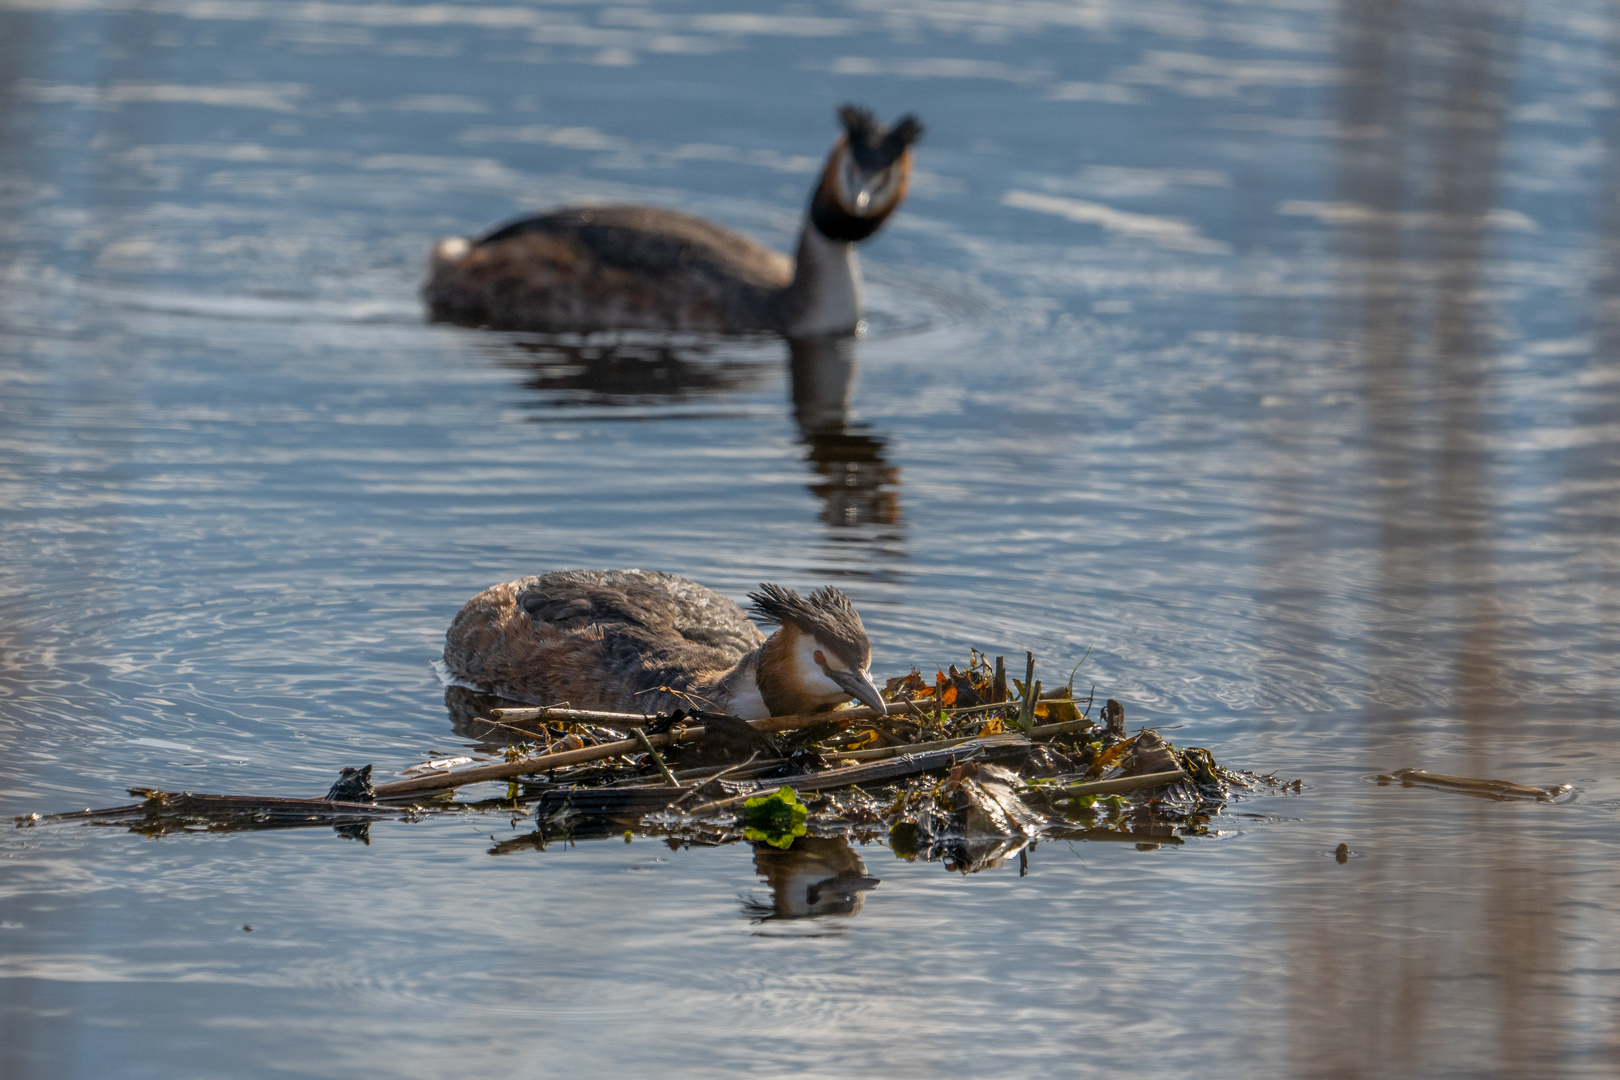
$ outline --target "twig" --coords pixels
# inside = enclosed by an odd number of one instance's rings
[[[378,785],[373,790],[377,798],[391,798],[426,791],[442,791],[469,784],[543,772],[630,753],[641,748],[641,743],[633,738],[572,750],[531,756],[512,761]],[[839,711],[776,717],[751,722],[751,726],[764,733],[774,733],[818,725],[829,721],[846,722],[869,719],[888,714],[863,706]],[[690,727],[680,730],[645,736],[654,746],[667,746],[675,742],[702,739],[706,733],[703,727]],[[617,717],[645,722],[647,718],[629,714],[611,714],[591,713],[596,722],[604,722],[604,717]],[[888,708],[898,710],[901,706],[895,705]],[[533,710],[537,714],[548,710]]]
[[[1113,794],[1167,785],[1189,778],[1185,771],[1178,769],[1170,771],[1099,781],[1083,782],[1052,787],[1027,786],[1023,791],[1035,791],[1050,795],[1079,796]]]
[[[683,784],[689,781],[698,780],[705,782],[722,779],[731,774],[748,768],[757,763],[762,766],[774,766],[786,762],[788,758],[774,758],[759,762],[759,752],[755,751],[745,761],[725,766],[680,771],[675,775]]]
[[[1083,718],[1078,720],[1061,722],[1047,725],[1037,725],[1032,728],[1029,733],[1032,738],[1039,738],[1079,730],[1087,730],[1094,726],[1090,721]]]
[[[1038,689],[1034,679],[1034,669],[1035,663],[1032,651],[1026,651],[1026,677],[1024,681],[1024,694],[1015,723],[1020,730],[1026,733],[1032,731],[1034,718],[1034,702],[1038,695]]]
[[[633,738],[574,750],[536,755],[516,760],[377,785],[374,790],[377,798],[386,799],[428,791],[443,791],[469,784],[544,772],[633,752],[641,748],[641,743]],[[848,723],[904,713],[910,705],[906,701],[888,704],[882,712],[865,706],[825,712],[774,717],[748,722],[755,730],[768,734],[805,728],[828,722]],[[689,727],[683,730],[645,736],[654,746],[666,746],[678,741],[695,741],[705,737],[705,728]],[[592,713],[595,722],[606,722],[605,717],[646,720],[633,714]],[[952,713],[970,712],[984,707],[969,707]],[[501,710],[502,715],[509,715],[513,710]],[[536,709],[535,714],[549,711]]]
[[[1418,786],[1499,800],[1518,799],[1533,799],[1537,801],[1552,801],[1570,790],[1569,785],[1558,785],[1548,788],[1501,780],[1466,777],[1428,772],[1424,770],[1407,768],[1396,770],[1392,775],[1376,777],[1379,783],[1399,782],[1404,786]]]
[[[1074,830],[1059,828],[1053,834],[1065,839],[1087,842],[1125,842],[1141,845],[1146,844],[1156,846],[1180,846],[1186,844],[1182,836],[1120,831],[1102,828],[1078,829]]]
[[[850,751],[829,751],[824,756],[834,759],[865,762],[958,745],[971,741],[977,736],[965,736],[956,738],[911,744],[905,744]]]
[[[946,715],[952,718],[1001,709],[1016,708],[1019,703],[1012,701],[994,703],[985,703],[978,705],[949,708],[945,710]],[[1073,698],[1040,698],[1037,705],[1070,704],[1077,705],[1081,704]],[[918,715],[929,718],[927,714],[918,709]],[[895,704],[915,704],[914,701],[892,703]]]
[[[661,774],[669,785],[680,787],[680,783],[671,772],[657,750],[649,740],[642,728],[638,726],[630,729],[634,737],[642,745]]]
[[[657,714],[643,714],[597,711],[548,706],[544,707],[496,708],[489,710],[491,716],[504,720],[531,721],[529,720],[594,723],[624,729],[630,726],[644,726],[657,718]]]
[[[1003,733],[905,755],[902,761],[863,764],[775,779],[769,782],[803,792],[886,781],[950,766],[967,759],[952,751],[966,751],[969,758],[991,751],[1016,751],[1028,745],[1022,736],[1014,733]],[[691,816],[704,816],[765,792],[754,791],[703,804],[687,812]]]
[[[501,728],[523,735],[531,739],[543,735],[544,732],[532,731],[484,717],[474,717],[474,722]],[[545,736],[549,740],[549,736]]]
[[[877,760],[956,745],[970,742],[984,736],[963,736],[955,738],[930,742],[898,745],[842,752],[836,751],[827,752],[826,757],[844,760],[865,761]],[[1034,739],[1092,727],[1089,721],[1081,720],[1034,726],[1028,734]],[[974,711],[975,707],[961,710],[957,714]]]
[[[729,766],[721,770],[713,776],[707,779],[704,784],[693,786],[671,806],[677,806],[699,790],[708,783],[718,781],[727,775],[736,772],[749,766],[758,758],[758,750],[745,761]]]

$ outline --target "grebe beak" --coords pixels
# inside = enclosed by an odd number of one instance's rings
[[[853,156],[846,148],[840,152],[841,160],[838,181],[838,193],[845,210],[856,217],[870,217],[888,211],[895,200],[895,187],[906,167],[906,163],[899,163],[869,174],[857,164]]]
[[[886,707],[881,695],[866,671],[838,671],[829,669],[827,673],[841,688],[863,704],[881,712],[885,711]]]

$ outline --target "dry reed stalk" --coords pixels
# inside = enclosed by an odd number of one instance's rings
[[[641,744],[668,785],[680,787],[680,783],[672,773],[641,727],[634,727],[630,730],[634,738]]]
[[[529,756],[518,760],[435,774],[375,786],[374,795],[381,799],[422,792],[448,790],[464,785],[547,771],[633,752],[642,749],[641,741],[633,738],[567,751]],[[841,722],[873,718],[878,714],[868,706],[834,712],[775,717],[751,723],[756,729],[765,732],[789,731],[834,720]],[[646,718],[633,714],[593,713],[585,714],[578,710],[555,710],[532,709],[532,719],[553,719],[557,713],[591,716],[590,722],[612,725],[604,716],[646,722]],[[653,746],[666,746],[678,741],[703,739],[706,733],[700,725],[644,737]],[[515,710],[500,710],[509,718]]]
[[[388,799],[421,792],[450,790],[464,785],[548,771],[634,752],[642,748],[642,742],[632,738],[574,750],[530,756],[522,759],[445,772],[377,785],[373,792],[378,799]],[[757,730],[766,734],[795,730],[826,722],[846,723],[905,713],[912,707],[906,702],[890,703],[882,713],[865,706],[834,711],[767,718],[749,723]],[[568,709],[535,708],[490,710],[504,719],[583,722],[614,726],[615,721],[626,727],[639,727],[650,719],[638,714],[597,712]],[[702,739],[706,734],[702,726],[696,726],[644,737],[654,746],[667,746],[677,741]],[[1071,722],[1047,727],[1068,730],[1084,722]],[[965,713],[985,710],[993,706],[980,706],[958,710]]]
[[[1175,770],[1099,781],[1083,782],[1067,785],[1025,789],[1037,791],[1050,795],[1079,796],[1112,794],[1167,785],[1190,777],[1184,770]]]
[[[983,736],[965,736],[950,739],[842,752],[837,751],[827,752],[825,756],[842,760],[865,761],[877,760],[972,742]],[[1090,721],[1084,719],[1049,725],[1038,725],[1029,733],[1032,738],[1041,738],[1076,730],[1082,730],[1093,726]],[[960,710],[961,713],[981,711],[981,706]],[[1001,705],[991,707],[1005,707],[1007,703]]]
[[[491,717],[501,720],[589,723],[622,728],[648,725],[658,718],[656,714],[643,714],[582,710],[558,706],[554,707],[530,707],[494,708],[489,710]]]

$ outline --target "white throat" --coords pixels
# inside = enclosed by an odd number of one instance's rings
[[[858,261],[852,243],[828,239],[811,223],[807,222],[801,234],[793,285],[795,307],[785,328],[788,336],[805,337],[854,333],[859,322],[861,281]]]
[[[770,714],[758,685],[757,676],[758,650],[742,658],[724,682],[725,699],[717,704],[721,711],[745,720],[757,720],[769,718]]]

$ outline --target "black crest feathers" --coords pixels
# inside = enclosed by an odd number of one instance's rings
[[[839,118],[845,129],[850,152],[859,166],[868,172],[876,172],[892,164],[899,159],[907,148],[922,136],[924,127],[914,114],[907,114],[891,127],[885,130],[871,111],[852,104],[844,104],[839,111]]]
[[[863,669],[870,663],[870,644],[859,616],[849,598],[835,587],[823,587],[802,598],[797,592],[763,582],[758,591],[747,594],[752,603],[751,612],[761,623],[791,626],[812,636],[835,652],[849,666]]]

